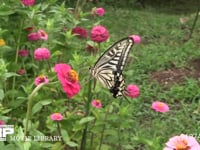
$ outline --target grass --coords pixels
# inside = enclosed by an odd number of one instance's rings
[[[200,143],[200,119],[199,115],[200,109],[200,94],[199,81],[200,68],[196,78],[189,76],[182,82],[176,83],[174,79],[172,84],[168,85],[159,83],[156,79],[152,77],[152,74],[175,69],[195,70],[190,61],[200,59],[199,43],[200,23],[198,22],[194,31],[193,38],[186,42],[185,39],[194,20],[197,3],[193,1],[183,3],[183,0],[175,1],[169,0],[168,3],[157,1],[150,3],[149,0],[145,0],[145,8],[128,0],[124,3],[117,1],[111,0],[108,2],[104,2],[93,5],[96,7],[103,6],[106,11],[106,15],[101,17],[93,17],[88,13],[81,13],[82,16],[89,14],[89,21],[82,17],[78,25],[90,29],[98,21],[108,29],[110,33],[110,40],[101,44],[101,51],[96,55],[90,55],[85,51],[86,43],[89,39],[80,39],[75,36],[71,36],[70,30],[79,22],[73,18],[73,11],[69,13],[64,7],[66,5],[54,5],[53,1],[45,2],[29,8],[19,9],[23,15],[15,13],[9,16],[4,16],[10,18],[2,25],[2,29],[7,29],[7,33],[4,34],[8,48],[8,52],[5,48],[2,54],[5,64],[2,60],[3,79],[13,74],[6,74],[7,70],[14,72],[22,67],[25,60],[26,78],[22,75],[13,79],[3,80],[5,85],[5,89],[0,90],[0,98],[4,96],[3,90],[5,93],[5,98],[2,102],[1,112],[8,122],[17,126],[16,131],[21,134],[22,132],[25,117],[27,97],[35,87],[33,83],[36,76],[42,73],[48,76],[51,82],[38,91],[34,98],[32,113],[30,135],[40,134],[49,135],[53,135],[58,132],[54,123],[49,117],[51,113],[56,112],[64,113],[65,117],[60,123],[65,144],[53,143],[44,143],[36,141],[32,141],[30,150],[39,149],[44,149],[45,146],[53,149],[71,149],[92,150],[96,149],[109,150],[161,150],[170,137],[183,133],[189,135],[193,135]],[[98,82],[95,88],[93,86],[93,79],[89,81],[88,66],[92,66],[98,58],[101,52],[105,52],[105,47],[132,34],[137,34],[141,36],[142,40],[140,44],[134,46],[129,56],[127,65],[124,70],[125,81],[127,85],[131,83],[137,84],[140,88],[140,96],[129,103],[122,98],[114,99],[107,88],[103,88]],[[55,74],[45,62],[38,62],[33,60],[33,50],[39,46],[46,46],[50,48],[52,56],[50,62],[52,67],[58,63],[68,63],[78,72],[81,89],[77,96],[70,99],[67,98]],[[46,41],[29,42],[26,38],[28,33],[24,31],[22,35],[17,32],[21,31],[20,22],[25,19],[24,26],[27,26],[26,22],[33,21],[34,27],[47,29],[50,38]],[[159,113],[152,110],[151,107],[152,102],[159,100],[169,104],[170,111],[166,113]],[[18,63],[14,63],[15,56],[17,59],[16,47],[22,48],[26,48],[30,49],[31,54],[23,60],[20,57]],[[100,99],[103,105],[102,109],[96,109],[89,104],[94,99]],[[7,141],[4,148],[11,146],[15,147],[17,144],[24,147],[26,143],[18,141]],[[27,14],[31,15],[36,9],[46,8],[50,3],[55,7],[50,7],[45,11],[37,12],[33,18],[27,18]],[[183,26],[179,21],[179,17],[190,16],[190,21]],[[93,6],[90,2],[88,4],[85,12],[89,12]],[[69,4],[74,5],[75,1],[68,0]],[[19,8],[23,8],[20,4],[16,2]],[[67,34],[62,28],[67,28]],[[167,77],[173,79],[171,75]],[[62,33],[57,34],[58,30]],[[6,25],[9,22],[11,26]],[[163,78],[162,74],[158,74]],[[65,7],[72,7],[68,5]]]
[[[124,9],[126,8],[113,8],[105,5],[106,13],[104,24],[109,30],[111,34],[111,41],[116,41],[131,34],[139,34],[142,38],[142,43],[139,45],[134,47],[130,55],[130,62],[126,67],[125,71],[126,77],[126,83],[136,83],[141,89],[141,95],[133,104],[131,113],[133,121],[132,134],[140,139],[133,139],[135,145],[141,145],[135,149],[139,149],[152,150],[151,143],[143,139],[151,139],[155,145],[155,143],[163,144],[172,136],[182,134],[180,133],[200,135],[200,119],[199,115],[200,109],[199,105],[200,103],[200,99],[199,80],[191,79],[186,80],[183,84],[175,84],[169,88],[166,88],[155,81],[150,80],[152,72],[169,69],[173,67],[182,68],[191,68],[189,61],[200,58],[199,41],[199,26],[200,22],[198,20],[193,36],[194,37],[185,43],[184,40],[188,33],[187,31],[182,29],[182,25],[179,21],[180,17],[188,16],[192,18],[188,23],[188,27],[192,25],[196,8],[193,4],[193,11],[181,11],[174,13],[168,13],[162,11],[167,9],[167,7],[161,8],[155,8],[148,6],[144,9],[140,8]],[[156,100],[160,100],[168,103],[171,109],[169,113],[163,114],[152,112],[151,107],[151,103]],[[178,8],[178,5],[175,5],[176,10],[183,10],[183,5]],[[168,12],[173,8],[170,7]],[[200,141],[199,136],[198,139]]]

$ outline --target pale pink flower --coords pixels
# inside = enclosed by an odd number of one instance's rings
[[[61,121],[63,119],[63,115],[60,113],[55,113],[51,114],[50,118],[55,121]]]
[[[165,146],[164,150],[200,150],[200,146],[196,139],[192,136],[184,135],[186,134],[182,134],[179,136],[175,136],[169,139],[169,140],[166,144],[166,148]]]
[[[0,125],[5,125],[5,124],[4,120],[0,120]]]
[[[138,86],[133,84],[129,84],[126,89],[126,95],[132,98],[137,98],[140,94],[140,90]]]
[[[102,104],[100,100],[93,100],[91,103],[93,107],[98,108],[102,108]]]
[[[31,41],[35,41],[40,40],[40,36],[37,32],[33,32],[33,33],[28,34],[28,40]]]
[[[37,86],[42,83],[46,83],[45,84],[49,83],[49,81],[48,77],[47,77],[43,75],[38,75],[40,76],[36,77],[34,82],[36,86]]]
[[[152,109],[153,109],[158,112],[163,112],[161,113],[168,112],[169,111],[169,107],[166,103],[158,101],[156,101],[152,103]]]
[[[48,60],[50,57],[50,53],[49,49],[45,48],[37,48],[34,52],[34,59],[39,61],[42,60]]]
[[[48,40],[48,35],[44,30],[40,29],[39,28],[38,32],[37,32],[40,38],[40,39],[47,40]]]
[[[80,38],[86,38],[87,36],[87,30],[81,27],[76,27],[72,29],[72,34],[74,34],[78,36]]]
[[[97,15],[102,16],[105,14],[105,10],[101,7],[97,8],[96,9],[96,13]]]
[[[80,89],[79,80],[77,72],[75,70],[71,69],[71,66],[67,64],[56,64],[54,68],[54,69],[57,74],[57,76],[61,83],[63,90],[66,94],[68,98],[72,98],[75,95],[79,93]]]
[[[28,50],[24,49],[25,50],[20,50],[18,51],[18,55],[24,57],[28,56],[29,52]]]
[[[99,25],[95,26],[94,26],[91,31],[91,35],[90,36],[92,41],[98,42],[98,43],[106,41],[109,37],[109,33],[107,29],[103,26]]]
[[[22,3],[26,6],[30,6],[34,5],[35,1],[36,0],[21,0]]]
[[[16,72],[20,75],[22,75],[26,73],[26,70],[24,69],[20,69]]]
[[[130,35],[129,37],[133,39],[131,40],[133,40],[135,44],[139,44],[141,41],[141,37],[137,35]]]

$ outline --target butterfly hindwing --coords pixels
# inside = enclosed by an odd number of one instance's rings
[[[125,64],[130,50],[134,44],[133,40],[130,38],[125,38],[119,41],[114,44],[109,48],[104,53],[97,61],[94,67],[90,69],[91,74],[104,86],[108,88],[115,98],[119,96],[123,95],[124,87],[124,81],[122,73]]]

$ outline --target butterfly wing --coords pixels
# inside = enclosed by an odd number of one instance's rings
[[[128,55],[130,51],[130,50],[134,44],[133,40],[130,38],[125,38],[119,41],[114,44],[109,48],[105,52],[97,61],[93,69],[92,74],[102,85],[110,89],[110,92],[114,95],[112,96],[117,97],[123,95],[124,87],[124,80],[122,74],[123,69],[125,64],[127,60]]]
[[[115,43],[110,47],[105,52],[97,61],[94,67],[95,68],[102,68],[100,67],[106,68],[110,68],[114,70],[121,71],[123,70],[125,64],[129,53],[134,43],[132,39],[130,38],[125,38]]]

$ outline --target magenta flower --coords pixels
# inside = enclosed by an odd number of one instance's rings
[[[24,69],[20,69],[16,72],[20,75],[22,75],[26,73],[26,70]]]
[[[48,60],[50,57],[50,51],[46,48],[37,48],[34,52],[34,59],[39,61],[42,60]]]
[[[25,50],[20,50],[18,51],[18,55],[24,57],[28,56],[29,52],[28,50],[24,49]]]
[[[5,124],[4,120],[0,120],[0,125],[5,125]]]
[[[48,35],[44,30],[40,29],[39,28],[38,32],[37,32],[40,38],[40,39],[47,40],[48,40]]]
[[[99,43],[106,41],[109,37],[109,33],[107,29],[103,26],[99,25],[98,25],[96,26],[95,26],[92,28],[90,38],[91,36],[91,40]]]
[[[37,86],[42,83],[46,83],[45,84],[49,83],[49,79],[45,76],[43,75],[38,75],[40,76],[36,77],[34,82],[36,86]]]
[[[200,146],[196,139],[192,136],[188,136],[188,135],[181,134],[180,136],[175,136],[169,139],[169,140],[166,144],[166,148],[165,146],[164,150],[200,150]]]
[[[141,41],[141,37],[137,35],[130,35],[129,37],[133,39],[131,40],[133,40],[135,44],[139,44]]]
[[[140,94],[140,90],[138,86],[133,84],[129,84],[126,89],[126,95],[132,98],[137,98]]]
[[[93,107],[98,108],[102,108],[102,104],[100,100],[93,100],[91,103]]]
[[[105,14],[105,10],[101,7],[97,8],[96,9],[96,13],[97,15],[102,16]]]
[[[30,6],[34,5],[35,1],[36,0],[21,0],[22,3],[26,6]]]
[[[77,72],[72,69],[71,69],[70,65],[66,64],[56,64],[54,68],[54,69],[57,74],[57,76],[61,83],[63,90],[66,94],[68,98],[72,98],[74,95],[78,94],[80,90],[80,86],[78,82],[79,81]]]
[[[156,101],[152,103],[152,109],[153,109],[158,112],[165,113],[163,112],[168,112],[169,111],[169,107],[166,103],[158,101]]]
[[[28,40],[31,41],[35,41],[40,40],[40,36],[37,32],[33,32],[33,33],[28,34]]]
[[[78,36],[80,38],[86,38],[87,36],[87,30],[81,27],[76,27],[72,29],[72,34],[74,34]]]
[[[50,118],[54,121],[61,121],[63,118],[62,114],[58,113],[55,113],[51,114]]]

